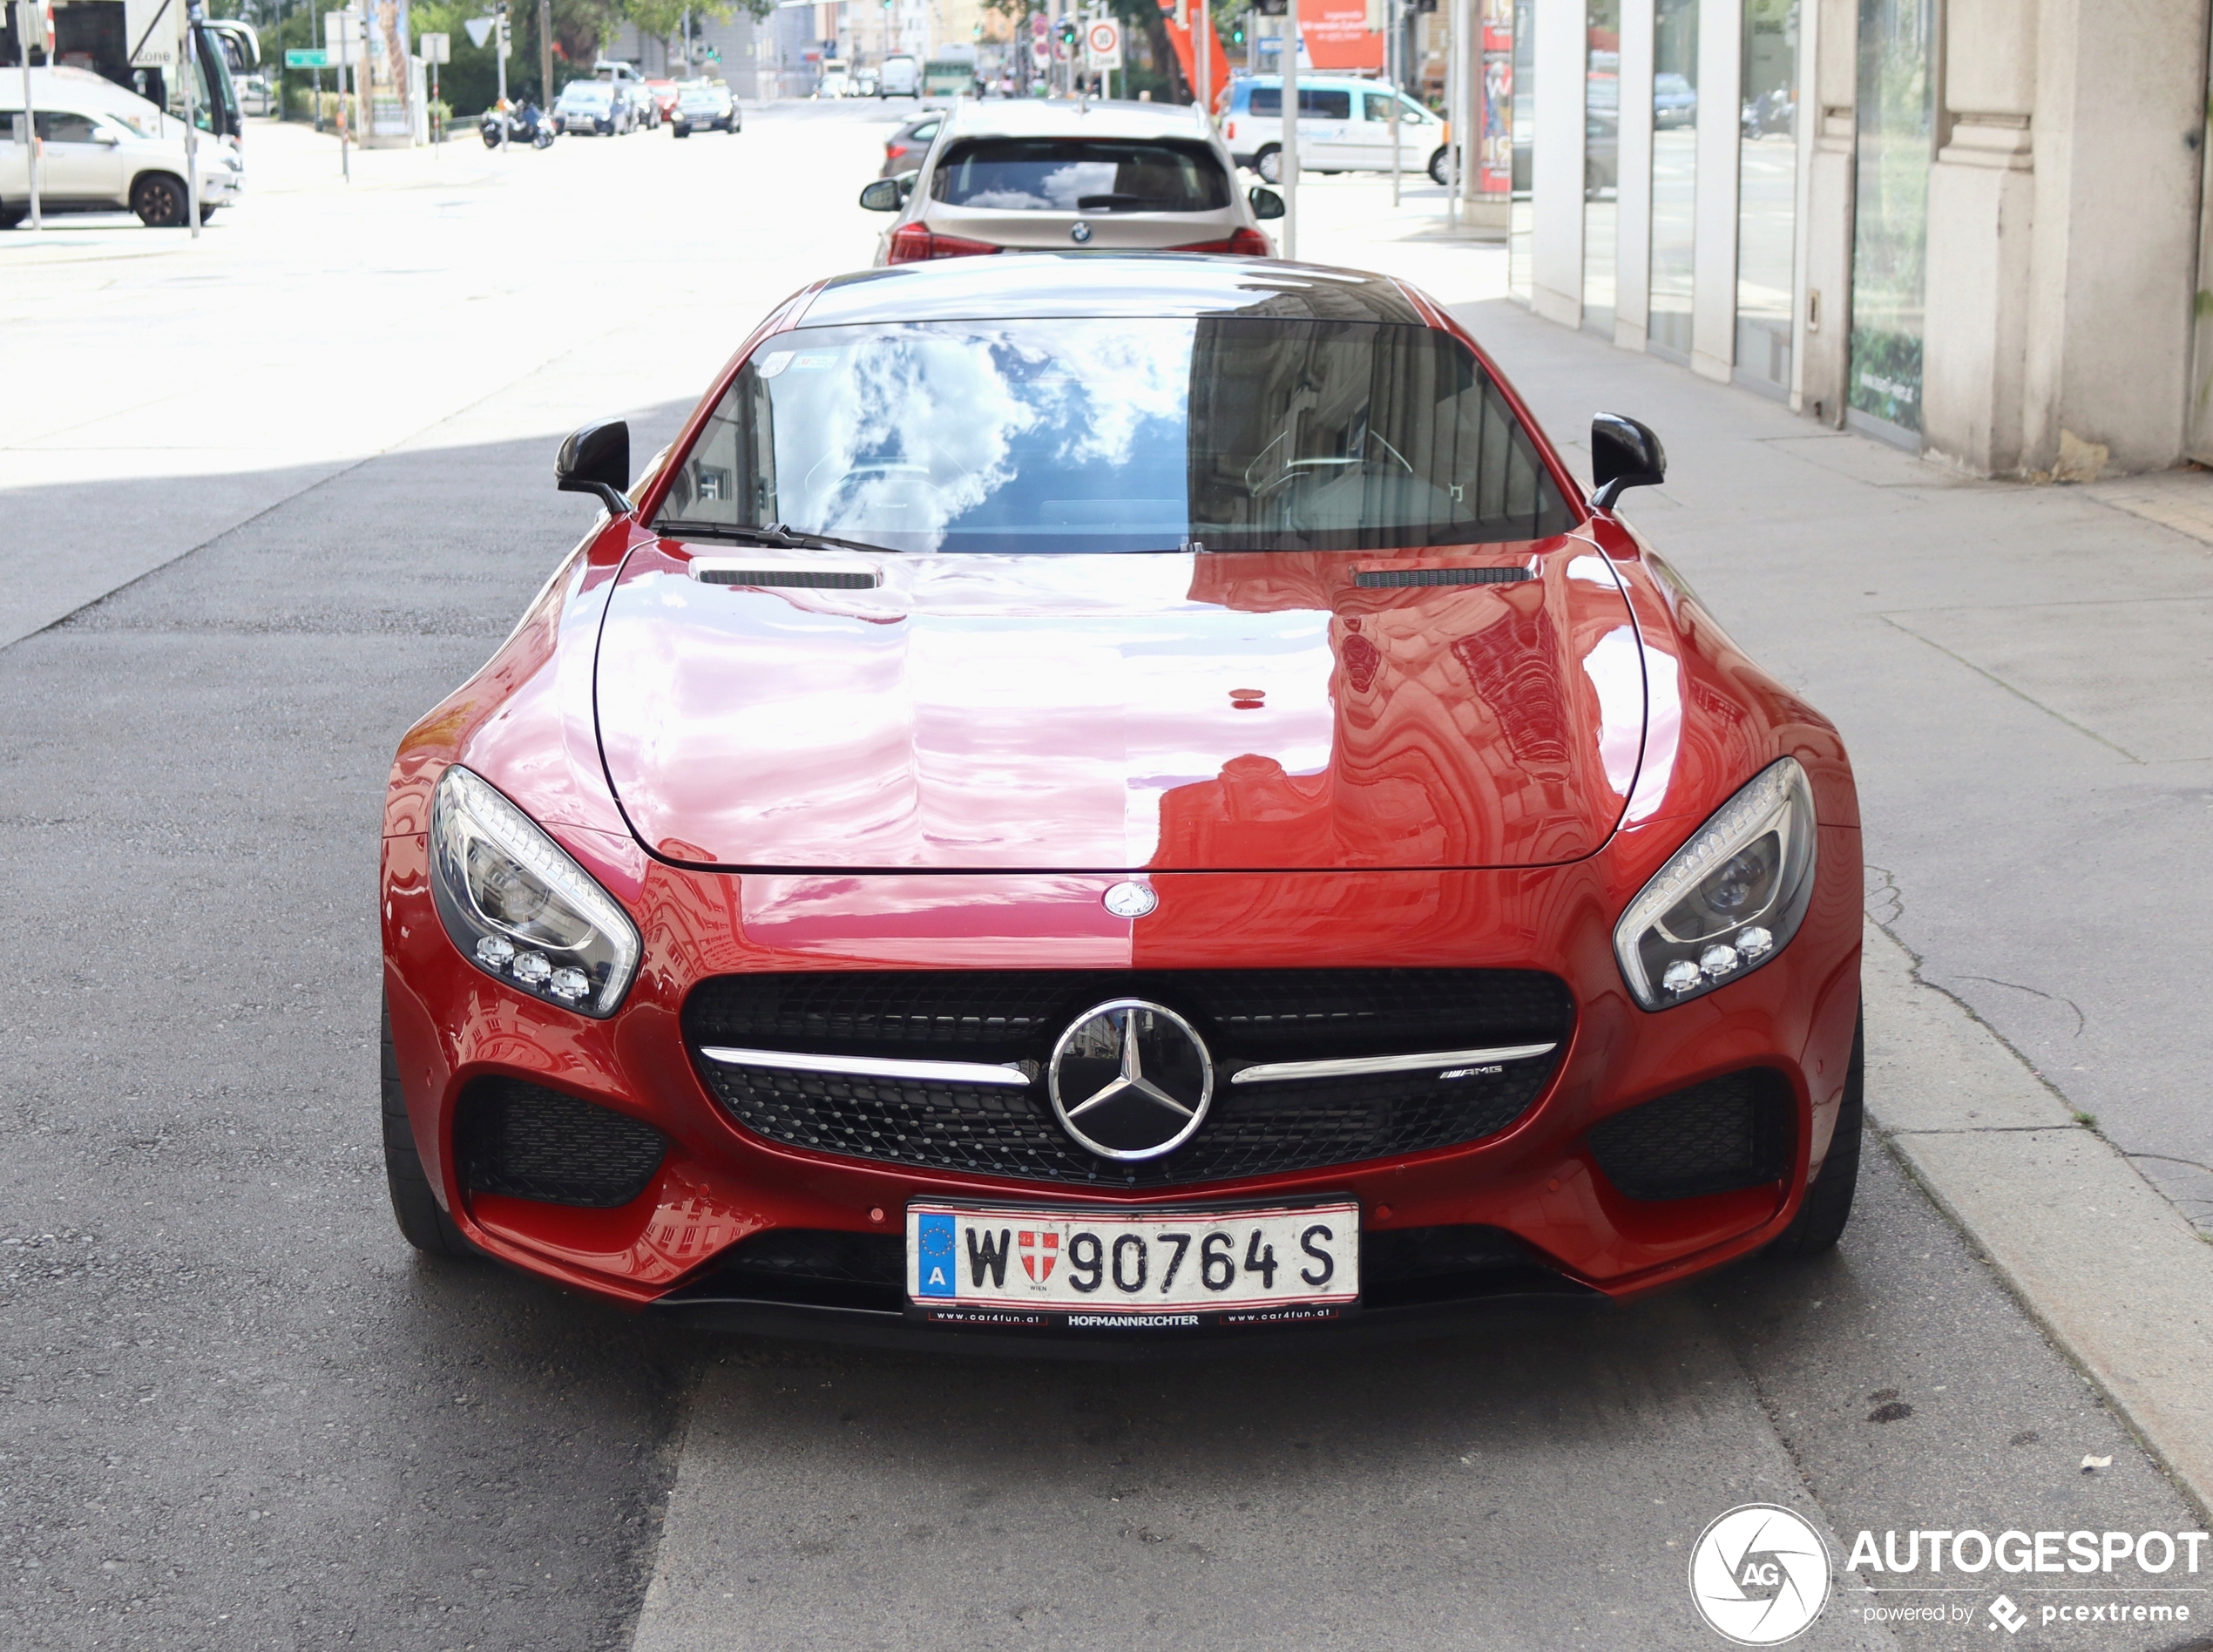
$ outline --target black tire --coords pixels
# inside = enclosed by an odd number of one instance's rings
[[[470,1258],[480,1254],[461,1232],[438,1202],[426,1177],[411,1132],[393,1040],[389,1003],[383,1007],[380,1029],[382,1146],[391,1208],[401,1233],[411,1246],[425,1254],[453,1259]]]
[[[131,208],[146,227],[185,227],[189,215],[188,197],[184,181],[172,174],[155,173],[142,175],[133,182],[129,197]]]
[[[1449,186],[1451,180],[1449,147],[1441,145],[1432,154],[1426,167],[1427,173],[1433,182],[1441,186]]]
[[[1769,1256],[1784,1259],[1806,1258],[1826,1253],[1837,1245],[1847,1224],[1853,1203],[1864,1142],[1864,1011],[1855,1030],[1843,1100],[1827,1155],[1792,1222],[1768,1249]]]
[[[1262,181],[1271,186],[1280,185],[1282,179],[1281,152],[1279,145],[1269,145],[1262,147],[1255,156],[1254,170]]]
[[[12,229],[23,222],[28,215],[27,209],[0,206],[0,229]]]
[[[689,135],[688,129],[685,127],[673,125],[671,129],[673,137],[678,139],[685,139]]]
[[[219,205],[203,204],[200,210],[200,222],[204,226],[212,220],[215,213],[220,208]]]

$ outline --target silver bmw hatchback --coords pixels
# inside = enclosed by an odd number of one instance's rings
[[[1006,248],[1112,251],[1175,250],[1268,257],[1276,250],[1259,222],[1282,215],[1282,199],[1263,186],[1239,194],[1230,153],[1195,108],[1137,102],[1058,100],[964,102],[956,105],[920,169],[872,183],[861,193],[863,207],[897,214],[878,240],[878,266],[998,252]]]

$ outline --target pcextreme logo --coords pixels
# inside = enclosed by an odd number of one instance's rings
[[[1735,1507],[1716,1519],[1703,1531],[1691,1551],[1689,1581],[1693,1601],[1706,1623],[1726,1639],[1743,1646],[1776,1646],[1799,1635],[1819,1616],[1830,1594],[1831,1572],[1828,1551],[1819,1534],[1802,1517],[1779,1506],[1754,1503]]]

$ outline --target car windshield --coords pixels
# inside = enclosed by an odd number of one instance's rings
[[[604,83],[576,83],[563,90],[559,101],[572,105],[605,105],[612,101],[612,89]]]
[[[1167,551],[1362,550],[1527,539],[1566,531],[1573,519],[1527,435],[1477,359],[1450,336],[1418,325],[1234,317],[945,322],[799,329],[774,338],[747,363],[674,476],[658,525],[675,537],[773,525],[902,552],[1066,552]]]
[[[956,142],[931,176],[931,199],[951,206],[1005,210],[1202,212],[1221,211],[1229,204],[1229,179],[1208,146],[1197,142],[992,138]]]
[[[158,139],[161,135],[162,116],[159,111],[150,107],[143,111],[110,110],[104,112],[105,118],[131,135],[142,139]]]

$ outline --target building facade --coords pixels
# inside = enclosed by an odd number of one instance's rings
[[[1986,476],[2142,471],[2213,455],[2213,258],[2208,231],[2208,0],[1466,0],[1484,20],[1469,44],[1490,61],[1472,69],[1496,105],[1487,123],[1511,132],[1512,169],[1470,168],[1472,220],[1507,222],[1513,290],[1540,315],[1782,400],[1826,425],[1850,426]]]

